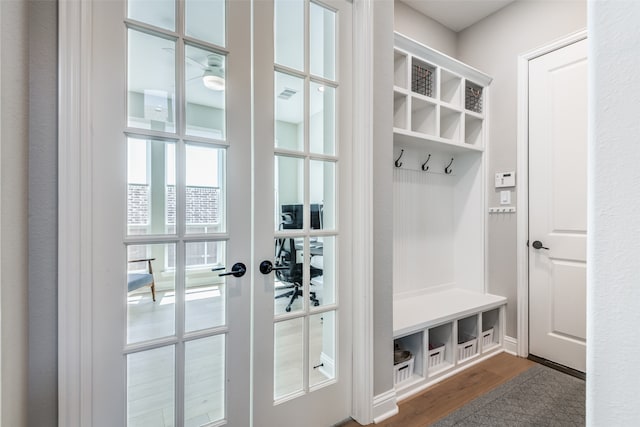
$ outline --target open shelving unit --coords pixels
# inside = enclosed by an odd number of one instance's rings
[[[411,351],[413,372],[396,383],[396,397],[400,399],[410,396],[447,377],[502,350],[506,301],[505,297],[488,294],[485,276],[485,154],[491,77],[463,63],[406,37],[396,32],[394,58],[394,143],[393,208],[394,221],[393,238],[394,336],[396,347]]]
[[[491,80],[487,75],[437,51],[395,32],[394,71],[394,124],[394,131],[410,131],[416,133],[415,137],[418,141],[441,137],[483,151],[485,134],[484,125],[484,105],[487,101],[487,89]],[[471,128],[467,134],[466,129],[468,123]]]

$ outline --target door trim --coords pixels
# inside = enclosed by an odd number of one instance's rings
[[[58,128],[58,235],[65,237],[58,241],[58,424],[73,427],[91,425],[91,401],[92,397],[91,366],[91,303],[92,299],[91,278],[91,255],[92,239],[90,231],[92,214],[91,193],[91,152],[90,123],[91,117],[89,92],[92,32],[92,3],[88,1],[61,0],[58,7],[59,19]]]
[[[374,421],[374,391],[373,352],[374,348],[373,313],[373,218],[372,210],[373,202],[373,150],[371,142],[373,138],[373,65],[373,0],[353,0],[353,47],[354,59],[352,63],[353,82],[353,138],[351,180],[353,193],[352,216],[352,286],[353,290],[352,305],[353,332],[352,359],[352,417],[364,426]]]
[[[587,38],[587,30],[583,29],[568,35],[549,44],[525,53],[518,56],[517,105],[517,169],[519,177],[517,204],[517,245],[517,331],[518,335],[517,344],[517,355],[523,357],[528,357],[529,353],[529,283],[528,250],[527,244],[529,225],[529,189],[528,122],[529,111],[528,107],[529,95],[528,87],[529,79],[529,61]]]
[[[92,365],[91,306],[92,296],[91,259],[92,237],[90,232],[92,214],[91,191],[91,120],[90,101],[92,24],[92,0],[60,0],[58,7],[59,36],[58,125],[58,181],[58,234],[66,237],[58,242],[58,424],[71,427],[92,425]],[[354,136],[352,177],[354,197],[358,197],[359,203],[354,205],[353,219],[354,248],[351,265],[358,266],[353,275],[353,325],[354,331],[353,358],[357,363],[352,364],[352,416],[363,424],[373,420],[373,292],[372,283],[373,255],[371,247],[372,230],[372,163],[373,151],[370,143],[372,136],[372,106],[368,101],[373,95],[372,79],[361,78],[365,74],[372,75],[372,67],[361,68],[373,61],[373,0],[354,0],[353,15],[354,35],[354,51],[359,57],[353,68],[363,72],[354,80]]]

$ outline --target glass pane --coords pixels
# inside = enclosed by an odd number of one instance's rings
[[[330,230],[335,229],[336,224],[335,217],[336,210],[335,169],[335,162],[311,160],[309,164],[310,170],[310,195],[311,229],[321,229]]]
[[[185,267],[185,285],[186,289],[185,302],[185,328],[187,332],[225,325],[226,301],[224,279],[215,272],[211,272],[212,268],[225,266],[225,242],[190,242],[185,244]]]
[[[197,145],[186,145],[186,233],[207,234],[221,232],[225,230],[225,191],[224,172],[225,154],[224,149]]]
[[[128,0],[128,18],[143,22],[172,31],[175,29],[175,0]]]
[[[274,27],[275,49],[275,63],[281,65],[302,71],[304,71],[304,0],[275,0],[274,9]]]
[[[225,334],[186,342],[185,345],[185,426],[202,426],[223,419],[225,415]]]
[[[186,0],[185,5],[185,15],[186,35],[221,46],[225,46],[225,27],[226,23],[225,10],[225,0]]]
[[[220,54],[187,45],[185,49],[186,106],[186,134],[222,140],[225,140],[225,56]]]
[[[278,399],[299,391],[303,390],[303,357],[304,352],[303,339],[304,318],[297,318],[277,323],[274,326],[274,399]]]
[[[175,144],[168,142],[128,138],[127,209],[127,229],[129,235],[175,234],[175,204],[176,200],[175,189]]]
[[[316,314],[309,317],[309,353],[310,357],[309,366],[309,384],[311,387],[325,381],[335,378],[336,366],[336,352],[335,337],[336,333],[335,318],[335,311]]]
[[[326,305],[330,305],[336,303],[335,292],[336,265],[335,258],[335,237],[323,237],[310,237],[310,261],[309,265],[311,300],[313,306]]]
[[[331,155],[335,154],[335,88],[312,82],[310,84],[310,117],[309,126],[310,152]]]
[[[294,77],[286,74],[275,72],[275,147],[299,151],[304,150],[304,80],[300,78]]]
[[[335,80],[335,71],[336,31],[335,27],[336,19],[336,13],[314,3],[310,3],[310,67],[311,73],[325,78],[331,80]]]
[[[128,127],[147,129],[165,132],[175,132],[175,42],[130,29],[128,35]]]
[[[174,425],[174,420],[175,390],[174,379],[175,374],[174,349],[173,345],[127,355],[127,427]]]
[[[275,156],[275,195],[276,217],[275,222],[276,230],[295,229],[303,229],[303,212],[302,205],[304,198],[304,163],[303,159],[283,156]]]
[[[175,335],[175,244],[153,244],[151,245],[134,245],[128,246],[127,279],[127,343],[133,343]]]
[[[275,314],[281,314],[286,312],[302,310],[304,308],[303,299],[303,263],[304,259],[303,254],[303,238],[279,238],[275,240],[275,260],[274,267],[283,269],[275,271],[274,281],[275,297]]]

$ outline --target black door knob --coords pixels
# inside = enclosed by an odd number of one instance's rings
[[[218,276],[225,276],[232,275],[235,277],[242,277],[246,272],[246,265],[240,262],[233,264],[231,271],[218,274]],[[224,267],[220,268],[215,268],[211,270],[214,271],[224,270]]]
[[[267,260],[265,260],[260,263],[259,268],[260,272],[265,275],[277,270],[286,270],[290,268],[287,266],[274,267],[271,261]]]
[[[532,245],[534,249],[544,249],[546,250],[550,249],[548,247],[544,247],[542,242],[537,240],[533,242]]]

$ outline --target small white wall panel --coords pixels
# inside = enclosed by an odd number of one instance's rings
[[[587,189],[584,184],[587,178],[587,129],[582,122],[575,119],[577,117],[587,117],[587,93],[584,89],[584,80],[575,77],[587,74],[587,58],[549,72],[553,94],[570,94],[570,96],[555,96],[549,99],[552,112],[550,116],[552,129],[549,135],[555,140],[550,144],[552,163],[551,176],[555,183],[562,184],[553,186],[553,210],[552,229],[560,231],[569,231],[586,232],[587,224]],[[570,158],[570,164],[566,163]]]
[[[551,332],[571,338],[577,338],[581,340],[586,340],[586,331],[584,327],[586,323],[586,263],[574,262],[559,260],[553,260],[552,265],[554,272],[550,285],[551,315]]]

